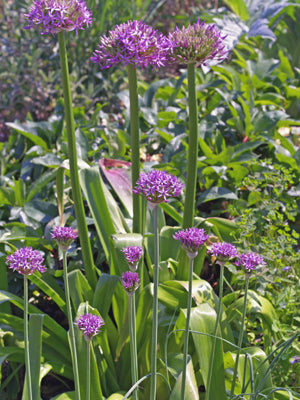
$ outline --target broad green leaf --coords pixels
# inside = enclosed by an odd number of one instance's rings
[[[56,168],[61,165],[62,161],[62,159],[56,155],[52,153],[47,153],[46,155],[39,157],[38,157],[31,159],[31,163],[34,164],[41,165],[45,166],[49,168]]]
[[[172,259],[176,259],[179,247],[180,247],[180,243],[179,241],[174,239],[173,236],[179,229],[178,227],[172,227],[166,226],[161,229],[160,236],[160,259],[164,261],[169,259],[172,258]]]
[[[219,234],[216,236],[219,236],[222,240],[227,242],[231,242],[233,239],[232,233],[234,233],[238,228],[235,222],[224,218],[214,217],[210,218],[207,218],[205,221],[211,224],[215,227],[216,227]]]
[[[86,301],[90,304],[92,304],[93,298],[93,291],[90,286],[86,278],[80,270],[77,269],[68,273],[68,277],[70,289],[70,296],[74,306],[76,311],[80,304]]]
[[[38,136],[36,129],[32,128],[32,129],[28,126],[23,125],[19,123],[14,123],[10,122],[12,123],[7,123],[7,125],[14,129],[22,135],[30,140],[35,144],[40,146],[45,150],[49,149],[47,144],[42,138]]]
[[[75,395],[75,391],[71,392],[67,392],[59,395],[52,398],[50,399],[53,400],[74,400],[76,399]]]
[[[183,216],[173,207],[168,203],[162,203],[161,202],[160,207],[165,213],[171,217],[180,225],[182,225],[183,220]]]
[[[0,187],[0,205],[2,206],[6,205],[13,206],[15,203],[15,194],[14,190],[10,188]]]
[[[185,394],[185,398],[191,400],[199,400],[198,388],[197,385],[192,361],[190,357],[189,357],[187,365],[186,376]],[[175,385],[169,399],[172,400],[181,400],[182,373],[179,372],[182,371],[182,363],[183,361],[181,357],[179,358],[168,359],[168,367],[178,370],[178,374]]]
[[[198,198],[197,205],[201,204],[205,202],[218,199],[223,198],[234,200],[237,200],[238,198],[235,193],[234,193],[228,189],[223,187],[218,187],[214,186],[207,190],[201,193],[201,194]]]
[[[50,182],[52,181],[55,176],[57,172],[56,170],[52,170],[42,174],[41,178],[36,179],[30,187],[26,198],[26,202],[28,202],[32,200],[42,189],[45,186]]]
[[[115,288],[120,279],[118,276],[106,274],[107,273],[102,273],[98,280],[94,294],[93,299],[92,305],[98,310],[104,319],[105,319],[110,309]]]
[[[8,291],[7,271],[7,267],[6,262],[4,257],[1,257],[0,260],[0,290]],[[6,313],[7,314],[11,314],[11,308],[9,303],[5,302],[1,304],[0,305],[0,312]]]

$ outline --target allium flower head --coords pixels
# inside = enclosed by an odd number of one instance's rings
[[[219,260],[224,261],[236,258],[238,254],[236,247],[230,243],[223,242],[219,243],[220,242],[216,243],[213,243],[212,247],[211,248],[208,252]]]
[[[51,236],[54,240],[55,239],[58,245],[62,250],[63,251],[67,251],[70,246],[74,240],[78,237],[78,234],[70,227],[55,227]]]
[[[259,266],[262,266],[266,264],[263,258],[259,254],[250,252],[248,253],[244,253],[240,254],[237,260],[237,265],[239,266],[240,265],[249,273],[254,270]]]
[[[199,18],[196,23],[187,27],[188,28],[182,27],[181,31],[177,26],[175,32],[169,34],[169,38],[173,43],[170,57],[172,61],[181,64],[187,64],[192,63],[206,65],[208,60],[213,60],[220,61],[227,57],[227,51],[225,47],[224,40],[226,36],[221,36],[221,32],[213,25],[209,25],[204,22],[200,23]]]
[[[143,253],[143,250],[141,246],[130,246],[121,249],[129,266],[129,267],[133,272],[136,271],[138,264],[139,261]]]
[[[20,274],[27,275],[32,275],[36,270],[42,273],[46,271],[44,264],[43,266],[44,261],[43,257],[39,251],[34,250],[30,247],[26,247],[17,250],[17,251],[7,257],[6,259],[12,269]]]
[[[102,69],[108,68],[114,65],[121,63],[125,65],[131,64],[135,67],[139,66],[143,68],[149,65],[158,68],[166,65],[168,61],[168,56],[171,43],[164,35],[141,21],[134,20],[115,26],[114,30],[110,31],[108,35],[100,37],[100,43],[91,58],[92,62],[99,64]]]
[[[92,21],[92,12],[88,9],[84,0],[34,0],[32,5],[31,5],[29,13],[24,15],[29,19],[29,25],[24,28],[28,29],[37,26],[41,29],[41,34],[54,34],[63,31],[71,31],[76,30],[76,35],[79,30],[84,30],[85,27],[90,25]]]
[[[121,282],[123,287],[126,291],[128,295],[133,295],[133,294],[137,289],[139,285],[140,280],[138,274],[139,273],[128,271],[122,274],[122,280]]]
[[[151,203],[155,203],[168,202],[170,198],[179,196],[184,185],[177,177],[164,171],[156,170],[152,170],[148,173],[140,173],[140,176],[136,183],[133,193],[137,194],[141,194],[145,196]]]
[[[85,339],[89,341],[90,340],[100,332],[100,328],[104,325],[104,321],[99,317],[101,316],[90,314],[92,313],[86,313],[88,314],[83,314],[75,323],[78,327],[83,333],[85,337]]]
[[[192,227],[192,228],[183,229],[183,230],[176,232],[173,236],[174,239],[179,240],[182,245],[182,248],[186,251],[188,256],[192,258],[196,257],[198,250],[199,247],[205,243],[205,242],[209,237],[203,229],[196,228]]]

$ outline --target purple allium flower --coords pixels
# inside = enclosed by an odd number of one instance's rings
[[[196,228],[192,227],[192,228],[183,229],[183,230],[176,232],[173,236],[173,238],[180,241],[184,250],[186,250],[188,257],[192,258],[196,257],[198,250],[199,247],[205,243],[205,242],[209,237],[203,229]]]
[[[83,314],[75,323],[81,331],[83,331],[86,340],[92,340],[92,338],[100,332],[100,328],[104,325],[104,321],[99,317],[101,316],[90,314],[92,313],[86,313],[88,314]]]
[[[136,271],[138,264],[139,261],[143,253],[143,250],[141,246],[130,246],[121,249],[129,266],[129,267],[133,272]]]
[[[140,173],[140,176],[136,183],[133,193],[137,194],[141,194],[145,196],[151,203],[155,203],[168,202],[170,197],[175,197],[179,196],[184,185],[177,177],[164,171],[156,170],[152,170],[148,173]]]
[[[32,5],[31,5],[29,13],[24,15],[29,19],[29,25],[24,28],[28,29],[33,27],[36,25],[41,28],[41,34],[54,34],[63,31],[69,31],[76,30],[76,35],[79,30],[84,30],[85,26],[91,25],[92,19],[92,12],[88,9],[84,0],[34,0]]]
[[[187,64],[192,63],[206,65],[208,60],[213,60],[220,61],[227,57],[227,51],[225,47],[224,40],[226,36],[221,36],[221,32],[213,25],[209,25],[204,22],[200,23],[199,18],[196,23],[187,27],[188,28],[182,27],[181,31],[177,26],[175,32],[169,34],[169,38],[173,43],[173,47],[171,47],[171,60],[180,64]]]
[[[254,270],[259,266],[261,265],[262,266],[266,264],[263,258],[259,254],[250,252],[248,253],[243,253],[239,255],[236,264],[237,266],[241,266],[249,273]]]
[[[119,63],[126,65],[130,64],[135,67],[139,66],[143,68],[149,65],[158,68],[166,65],[168,61],[168,56],[171,43],[164,35],[141,21],[128,21],[128,22],[115,26],[114,30],[110,31],[108,35],[100,37],[100,43],[91,58],[92,62],[99,64],[102,69],[108,68]]]
[[[213,243],[212,247],[211,248],[208,252],[215,257],[220,260],[223,261],[229,260],[238,257],[238,253],[236,247],[230,243],[223,242],[219,242],[217,243]]]
[[[126,291],[128,295],[132,295],[135,292],[139,285],[140,280],[138,274],[139,273],[128,271],[122,274],[122,280],[121,282],[123,287]]]
[[[70,227],[55,227],[51,236],[54,240],[55,239],[58,245],[61,249],[63,251],[67,251],[70,246],[74,240],[78,237],[78,234]]]
[[[30,247],[26,247],[17,250],[17,251],[7,257],[6,259],[13,271],[18,271],[19,274],[28,275],[32,275],[36,270],[42,273],[46,271],[46,267],[43,265],[44,261],[43,257],[39,251],[34,250]]]

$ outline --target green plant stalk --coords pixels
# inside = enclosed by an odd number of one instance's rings
[[[71,305],[69,287],[68,279],[67,264],[67,252],[63,250],[63,270],[64,282],[66,298],[67,313],[69,326],[71,346],[72,360],[75,388],[75,396],[76,400],[80,400],[80,387],[79,376],[77,356],[75,337],[73,321]]]
[[[250,274],[246,273],[245,276],[245,285],[244,300],[243,309],[242,324],[238,340],[238,348],[236,358],[234,371],[231,389],[231,393],[230,398],[232,398],[234,394],[235,387],[237,375],[238,366],[241,349],[243,337],[245,321],[247,304],[247,295],[249,283]]]
[[[132,188],[134,188],[139,177],[140,171],[140,159],[139,136],[139,106],[138,102],[137,79],[136,69],[132,65],[128,65],[129,96],[130,98],[130,124],[131,146],[131,167],[132,171],[131,175],[132,181]],[[133,233],[142,233],[142,217],[141,196],[133,194]]]
[[[65,40],[63,31],[58,33],[59,48],[61,68],[63,89],[65,112],[66,125],[68,144],[68,148],[70,168],[70,176],[76,217],[77,221],[79,237],[82,251],[83,262],[87,279],[92,288],[95,289],[97,280],[96,269],[94,263],[88,232],[85,215],[79,180],[75,132],[75,126],[73,114],[68,65]]]
[[[150,400],[156,400],[156,379],[157,357],[157,347],[158,325],[158,293],[159,271],[159,239],[158,216],[158,207],[156,204],[154,207],[154,280],[153,287],[154,285],[153,294],[153,310],[152,333],[151,361],[151,371],[150,394]]]
[[[138,380],[138,370],[137,353],[136,330],[136,323],[135,300],[135,293],[128,295],[129,304],[130,322],[130,345],[131,361],[131,365],[132,385],[134,385]],[[138,400],[139,396],[138,395],[138,390],[136,389],[133,393],[132,399],[134,400]]]
[[[213,334],[213,338],[211,354],[209,366],[209,370],[208,377],[206,393],[206,400],[210,400],[210,393],[212,376],[214,360],[215,351],[217,338],[216,339],[219,324],[221,319],[222,309],[223,288],[224,274],[224,262],[219,261],[220,268],[220,272],[219,285],[220,286],[219,293],[219,299],[217,312],[216,321]]]
[[[196,194],[197,167],[198,141],[198,112],[196,92],[195,73],[195,63],[189,63],[187,67],[188,86],[189,120],[189,138],[188,161],[187,170],[186,193],[183,218],[183,229],[194,226],[195,193]]]
[[[26,275],[24,275],[24,330],[25,352],[25,358],[26,372],[27,382],[28,398],[29,400],[33,400],[32,393],[31,375],[30,358],[29,339],[28,318],[28,279]]]
[[[87,365],[86,386],[86,400],[90,400],[90,370],[91,358],[90,354],[91,350],[91,340],[87,340]]]
[[[189,276],[188,295],[187,310],[186,319],[186,323],[184,336],[183,357],[182,383],[181,390],[181,400],[185,400],[185,385],[186,381],[187,359],[188,348],[189,336],[189,331],[190,319],[192,300],[192,290],[193,274],[194,256],[192,259],[190,256],[189,261]]]

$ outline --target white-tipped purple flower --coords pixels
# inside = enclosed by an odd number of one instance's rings
[[[164,35],[141,21],[134,20],[115,26],[114,30],[110,31],[108,35],[100,37],[100,43],[91,58],[92,62],[99,64],[102,69],[108,68],[112,66],[120,63],[125,66],[129,64],[135,67],[146,67],[150,65],[157,68],[167,65],[171,43]]]
[[[131,271],[133,271],[133,272],[137,270],[138,264],[140,260],[143,253],[143,250],[141,246],[130,246],[128,247],[122,248],[121,250],[123,253]]]
[[[230,243],[223,242],[219,242],[217,243],[213,243],[212,247],[211,248],[208,252],[210,254],[216,257],[218,260],[223,261],[227,261],[232,260],[238,257],[238,253],[236,247]]]
[[[81,331],[82,331],[84,335],[86,340],[89,341],[100,332],[101,327],[104,325],[104,321],[100,316],[91,314],[92,313],[86,313],[88,314],[83,314],[75,323]]]
[[[133,193],[137,194],[141,194],[145,196],[149,202],[156,204],[157,203],[168,202],[170,198],[179,196],[184,185],[177,177],[164,171],[156,170],[152,170],[148,173],[141,172],[138,180],[137,180],[135,188],[133,189]]]
[[[181,245],[182,248],[186,251],[189,258],[195,258],[197,254],[199,247],[204,244],[209,237],[203,229],[196,228],[192,227],[192,228],[183,229],[183,230],[176,232],[173,236],[173,238],[180,241]]]
[[[56,240],[56,241],[58,245],[61,249],[63,251],[67,251],[70,246],[73,242],[78,236],[78,234],[70,227],[55,227],[52,234],[51,235],[52,239]]]
[[[139,285],[140,280],[137,272],[127,271],[126,272],[122,274],[122,280],[121,282],[123,287],[126,291],[128,295],[133,295],[134,293],[137,289]]]
[[[263,266],[266,265],[266,264],[263,258],[259,254],[251,252],[247,253],[243,253],[239,255],[235,263],[237,266],[241,266],[244,268],[247,273],[251,273],[254,270],[259,266]]]
[[[92,23],[92,14],[86,5],[85,0],[34,0],[31,6],[28,14],[25,14],[29,21],[29,25],[24,28],[28,29],[36,26],[41,30],[41,34],[55,34],[61,31],[71,31],[75,30],[77,35],[78,30],[83,30]]]
[[[30,247],[26,247],[17,250],[17,251],[10,255],[6,257],[7,262],[11,265],[9,267],[20,274],[27,275],[32,275],[36,270],[42,273],[46,271],[45,265],[43,265],[44,261],[43,257],[39,251],[34,250]]]
[[[187,28],[182,27],[181,31],[177,26],[175,32],[169,34],[169,38],[173,43],[170,57],[172,61],[181,64],[195,63],[197,65],[205,65],[210,60],[220,61],[226,58],[228,52],[225,47],[224,40],[226,36],[222,36],[220,31],[213,25],[209,25],[204,22],[200,22],[199,18],[196,23],[192,25],[189,24]]]

